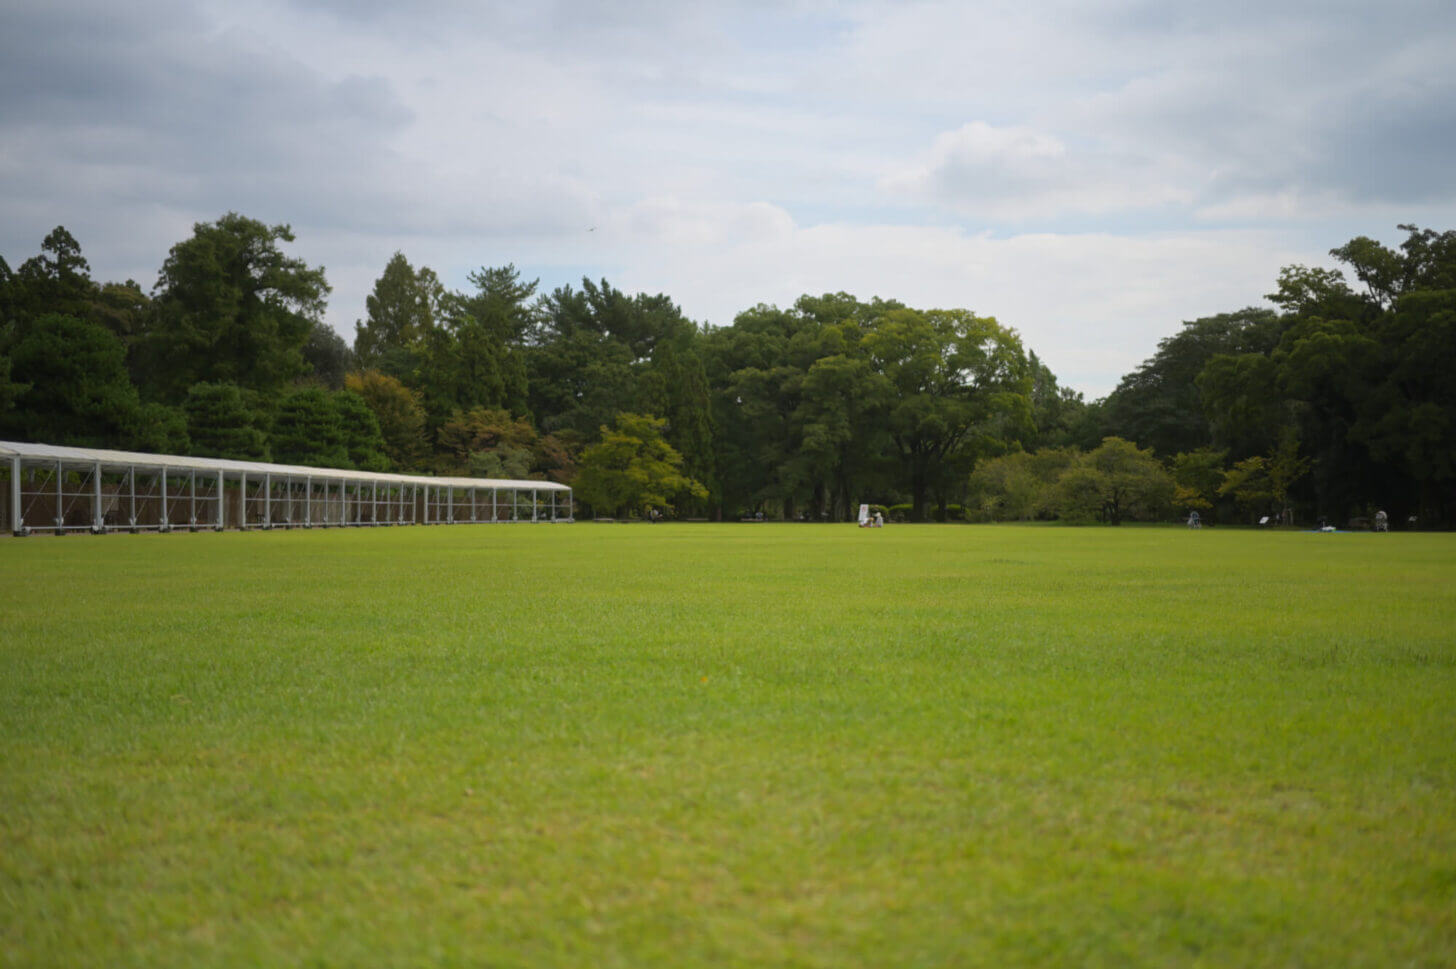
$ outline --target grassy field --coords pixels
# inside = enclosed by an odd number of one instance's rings
[[[1346,535],[1140,528],[603,525],[0,539],[0,966],[229,966],[1450,966],[1456,963],[1456,535]]]

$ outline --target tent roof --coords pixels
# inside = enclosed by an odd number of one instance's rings
[[[401,484],[548,491],[570,491],[570,486],[548,481],[494,479],[467,477],[439,477],[275,464],[269,463],[73,447],[45,444],[0,441],[0,458],[18,457],[71,463],[100,464],[105,468],[140,467],[255,475],[265,474],[329,480],[389,482]]]

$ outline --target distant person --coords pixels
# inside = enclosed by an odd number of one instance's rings
[[[1192,510],[1187,520],[1187,527],[1195,529],[1201,528],[1201,521],[1199,513],[1197,510]]]
[[[1383,510],[1378,510],[1374,518],[1374,530],[1378,532],[1388,532],[1388,518],[1387,513]]]
[[[874,515],[874,527],[878,528],[882,528],[884,524],[883,514],[877,510]]]

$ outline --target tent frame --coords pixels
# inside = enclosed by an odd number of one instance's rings
[[[0,441],[0,526],[19,536],[40,532],[62,535],[73,532],[237,530],[515,522],[571,522],[574,508],[572,488],[554,482],[415,476]]]

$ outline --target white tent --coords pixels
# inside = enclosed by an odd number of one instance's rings
[[[60,533],[68,531],[147,530],[355,526],[406,524],[448,524],[513,521],[571,521],[572,492],[569,486],[547,481],[420,476],[0,441],[0,479],[8,478],[1,524],[20,536],[39,529]]]

